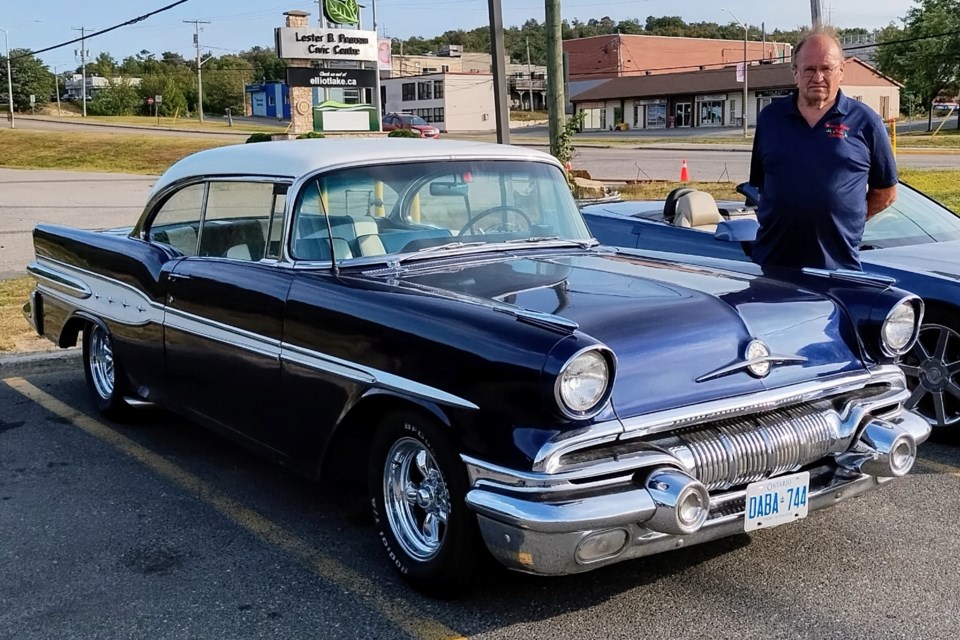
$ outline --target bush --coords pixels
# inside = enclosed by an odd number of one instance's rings
[[[248,143],[252,143],[270,141],[272,140],[271,134],[267,133],[254,133],[248,137],[248,139],[244,142]]]
[[[324,134],[314,131],[310,131],[302,134],[298,135],[296,139],[306,139],[325,138]]]
[[[395,129],[388,134],[388,137],[411,138],[420,138],[421,136],[418,132],[410,129]]]

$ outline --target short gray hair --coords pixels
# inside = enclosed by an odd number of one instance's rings
[[[836,30],[828,26],[819,26],[814,28],[802,30],[800,39],[795,46],[791,55],[792,59],[791,67],[796,70],[796,61],[802,48],[807,41],[814,37],[826,37],[834,43],[840,53],[841,61],[844,57],[843,48],[836,31]]]

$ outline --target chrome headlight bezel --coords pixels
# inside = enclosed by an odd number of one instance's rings
[[[909,352],[918,338],[924,307],[921,299],[916,296],[906,296],[890,309],[881,325],[879,334],[880,350],[886,355],[894,358],[899,357]],[[906,327],[895,327],[909,321],[901,316],[906,313],[912,315],[912,325],[909,329],[909,337],[892,339],[891,335],[896,331],[902,336]]]
[[[557,375],[554,385],[554,395],[558,408],[564,416],[574,419],[588,419],[598,414],[606,406],[612,392],[616,363],[614,355],[609,349],[601,345],[593,345],[578,351],[568,358]],[[590,360],[596,365],[602,364],[603,385],[602,390],[592,395],[590,403],[576,402],[568,396],[566,391],[569,387],[565,383],[574,365],[585,364],[585,360]]]

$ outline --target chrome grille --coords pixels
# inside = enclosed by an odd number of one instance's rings
[[[696,428],[674,433],[671,437],[651,440],[651,443],[668,451],[682,461],[709,490],[724,489],[777,475],[817,460],[832,452],[838,442],[840,417],[834,412],[817,411],[810,407],[799,406],[748,417],[719,421],[704,428]]]

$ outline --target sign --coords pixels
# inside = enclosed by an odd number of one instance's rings
[[[633,101],[635,105],[665,105],[667,100],[659,98],[654,99],[638,99]]]
[[[32,93],[29,97],[29,101],[31,105],[34,105],[36,102],[36,96],[33,94]]]
[[[712,94],[708,95],[696,96],[695,100],[698,102],[713,101],[723,101],[727,99],[727,94]]]
[[[146,101],[148,105],[153,105],[154,103],[154,98],[152,98],[148,97]]]
[[[577,103],[576,107],[580,109],[585,110],[600,109],[605,108],[605,103],[601,102],[583,102],[581,103]]]
[[[380,38],[378,45],[378,52],[379,70],[392,70],[392,40],[388,38]]]
[[[276,28],[275,32],[278,57],[285,59],[312,59],[323,60],[368,61],[373,62],[378,60],[378,40],[376,32],[346,29],[292,28]]]
[[[286,84],[291,87],[329,87],[344,88],[375,87],[377,71],[373,70],[353,69],[324,69],[293,67],[286,67]]]
[[[161,95],[155,95],[154,100],[157,104],[161,104],[162,102],[163,96]]]
[[[323,0],[322,5],[323,14],[327,21],[337,24],[359,24],[360,20],[360,12],[357,0]]]
[[[782,89],[777,89],[761,90],[755,92],[757,97],[776,97],[792,95],[795,89],[789,88],[784,88]]]
[[[737,64],[736,69],[736,82],[744,82],[745,70],[743,61]]]

